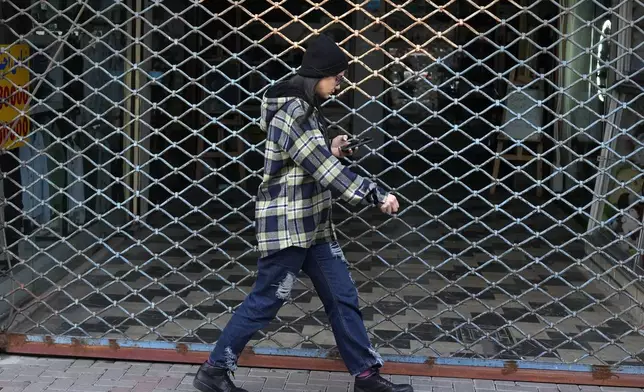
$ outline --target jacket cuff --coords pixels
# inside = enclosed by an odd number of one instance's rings
[[[375,206],[378,206],[384,203],[389,193],[380,188],[381,187],[376,186],[372,191],[370,194],[371,198],[370,203],[371,204]]]

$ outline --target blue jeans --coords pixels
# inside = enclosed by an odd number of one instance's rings
[[[285,249],[258,260],[258,275],[254,288],[235,313],[223,331],[209,359],[211,364],[231,370],[235,370],[238,357],[253,335],[272,321],[285,301],[289,298],[290,291],[300,270],[310,277],[321,300],[330,321],[338,349],[350,373],[356,375],[372,367],[380,367],[383,363],[381,357],[371,346],[359,308],[357,290],[348,270],[347,263],[340,247],[336,242],[314,245],[308,249],[292,247]]]

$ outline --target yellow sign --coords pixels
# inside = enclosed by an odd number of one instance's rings
[[[27,111],[27,104],[29,99],[28,86],[30,75],[26,62],[30,54],[30,47],[26,44],[19,44],[15,45],[0,45],[3,50],[0,56],[0,149],[11,149],[23,146],[23,142],[19,140],[18,136],[24,137],[29,134],[30,126],[30,120],[28,116],[20,114]]]

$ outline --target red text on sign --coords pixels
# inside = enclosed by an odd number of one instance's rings
[[[13,86],[5,86],[0,88],[0,109],[3,109],[5,107],[17,107],[24,106],[27,102],[29,98],[29,93],[25,90],[19,91],[17,87]]]
[[[30,121],[28,117],[20,117],[20,118],[12,122],[12,124],[4,124],[0,125],[0,139],[3,145],[8,142],[12,142],[16,141],[20,137],[25,137],[29,133],[30,125]],[[13,131],[11,126],[11,125],[13,125]]]

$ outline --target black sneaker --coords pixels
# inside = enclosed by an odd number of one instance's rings
[[[406,384],[395,384],[384,378],[377,372],[374,372],[371,376],[364,378],[355,378],[354,392],[413,392],[413,386]]]
[[[236,387],[230,377],[230,372],[226,369],[212,366],[206,362],[200,368],[193,381],[193,386],[198,390],[202,392],[248,392],[243,389]]]

